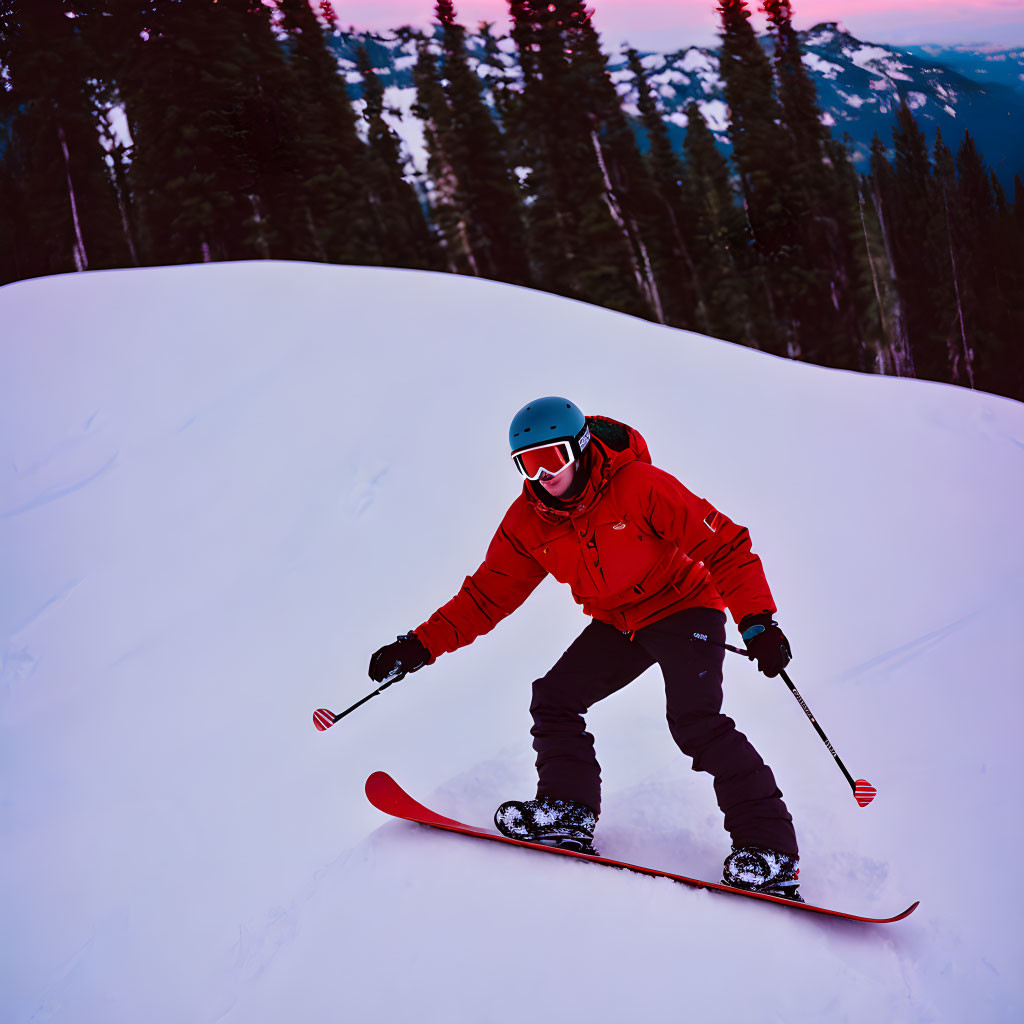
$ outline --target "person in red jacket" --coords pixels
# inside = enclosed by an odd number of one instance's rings
[[[721,713],[723,649],[707,642],[725,642],[726,607],[738,624],[749,654],[767,676],[777,676],[792,658],[789,643],[773,618],[776,607],[748,532],[653,463],[641,433],[611,418],[585,415],[570,400],[552,396],[531,402],[517,413],[510,428],[511,454],[525,485],[504,516],[479,567],[450,601],[414,630],[373,653],[368,674],[377,682],[416,670],[477,639],[518,607],[548,574],[566,584],[591,621],[546,675],[534,682],[531,709],[538,781],[536,799],[502,803],[494,818],[503,834],[589,852],[600,807],[600,769],[583,716],[594,703],[616,692],[657,662],[665,680],[669,733],[697,770],[709,773],[733,845],[722,872],[724,883],[797,899],[798,849],[792,821],[772,772],[731,718]]]

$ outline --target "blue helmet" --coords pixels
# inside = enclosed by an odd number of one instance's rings
[[[509,430],[509,443],[513,457],[521,450],[563,441],[568,442],[573,458],[578,459],[591,440],[584,413],[573,403],[566,398],[552,396],[537,399],[520,409],[513,418]]]

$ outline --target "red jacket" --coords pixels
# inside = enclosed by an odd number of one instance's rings
[[[590,474],[583,491],[565,508],[553,508],[540,498],[540,486],[528,482],[507,511],[488,548],[482,564],[454,597],[414,631],[433,659],[472,642],[520,606],[548,573],[567,585],[586,614],[624,631],[634,631],[680,610],[693,607],[728,608],[737,623],[747,614],[776,610],[759,558],[752,551],[748,530],[732,522],[707,501],[694,495],[672,476],[652,465],[645,441],[637,431],[604,417],[588,417],[592,438],[585,464]]]

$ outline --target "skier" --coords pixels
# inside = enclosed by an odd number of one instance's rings
[[[395,672],[412,672],[477,639],[520,605],[549,573],[568,586],[591,621],[548,672],[534,682],[531,708],[538,783],[536,799],[505,802],[496,811],[495,824],[505,836],[590,852],[600,806],[600,770],[583,715],[595,703],[622,688],[657,662],[665,680],[669,733],[697,771],[709,772],[733,847],[724,862],[724,884],[799,900],[798,849],[792,821],[772,772],[732,719],[721,713],[723,649],[702,641],[725,642],[726,606],[737,622],[749,654],[766,676],[775,677],[791,660],[789,643],[773,618],[776,607],[748,532],[652,463],[641,433],[611,418],[585,415],[565,397],[545,397],[525,405],[513,418],[509,433],[512,460],[526,481],[491,541],[483,562],[454,597],[417,628],[373,653],[368,675],[379,683]]]

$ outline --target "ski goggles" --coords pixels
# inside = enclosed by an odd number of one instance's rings
[[[512,457],[519,472],[528,480],[537,481],[545,474],[549,477],[557,476],[575,462],[576,457],[572,444],[568,439],[555,442],[550,442],[531,448],[523,449],[513,453]]]

